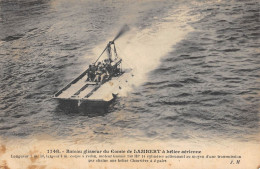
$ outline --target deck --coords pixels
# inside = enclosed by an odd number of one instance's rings
[[[87,81],[87,75],[86,71],[81,74],[80,76],[75,79],[54,95],[54,98],[59,99],[65,100],[96,101],[103,101],[107,102],[113,99],[113,94],[117,94],[121,91],[123,86],[127,85],[128,81],[132,76],[131,74],[131,70],[124,70],[124,72],[120,75],[116,77],[112,77],[111,79],[107,81],[102,84],[101,83],[91,82]]]

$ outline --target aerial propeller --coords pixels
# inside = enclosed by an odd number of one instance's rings
[[[126,32],[130,30],[129,26],[128,25],[124,25],[120,30],[113,40],[112,42],[113,42],[120,37]]]
[[[96,63],[102,55],[108,48],[108,46],[109,48],[111,44],[114,44],[114,41],[118,39],[120,37],[126,32],[130,30],[129,26],[126,24],[120,29],[120,30],[113,40],[109,42],[105,49],[103,51],[98,58],[94,63],[95,65]],[[109,50],[108,53],[109,55]]]

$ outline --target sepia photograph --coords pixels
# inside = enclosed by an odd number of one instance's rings
[[[260,169],[260,2],[256,0],[88,0],[0,0],[0,164],[0,169],[155,169]]]

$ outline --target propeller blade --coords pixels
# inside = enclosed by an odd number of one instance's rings
[[[130,30],[129,26],[128,25],[124,25],[118,33],[113,40],[113,42],[121,36],[126,32]]]
[[[113,40],[113,41],[110,41],[108,45],[107,45],[103,51],[94,63],[95,65],[96,63],[103,54],[109,47],[111,51],[111,49],[110,45],[115,43],[113,42],[121,36],[126,32],[130,30],[129,26],[125,24],[118,33]],[[111,52],[107,51],[108,55],[109,55],[109,53]]]

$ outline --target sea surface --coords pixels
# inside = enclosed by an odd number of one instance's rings
[[[257,141],[259,136],[260,70],[260,5],[258,0],[207,1],[161,0],[127,1],[121,0],[23,0],[16,1],[0,0],[0,137],[5,138],[29,138],[43,135],[58,139],[72,140],[76,139],[88,142],[114,142],[118,139],[151,140],[191,140],[195,141],[201,139],[212,141],[216,139],[232,139],[242,141]],[[128,54],[130,65],[135,68],[138,83],[130,90],[126,96],[119,98],[104,111],[100,112],[94,110],[86,112],[69,112],[62,109],[56,100],[52,99],[53,94],[59,90],[83,71],[93,62],[102,51],[105,43],[112,39],[124,24],[128,24],[130,28],[129,35],[122,36],[119,41],[118,53]],[[125,37],[132,35],[130,39]]]

